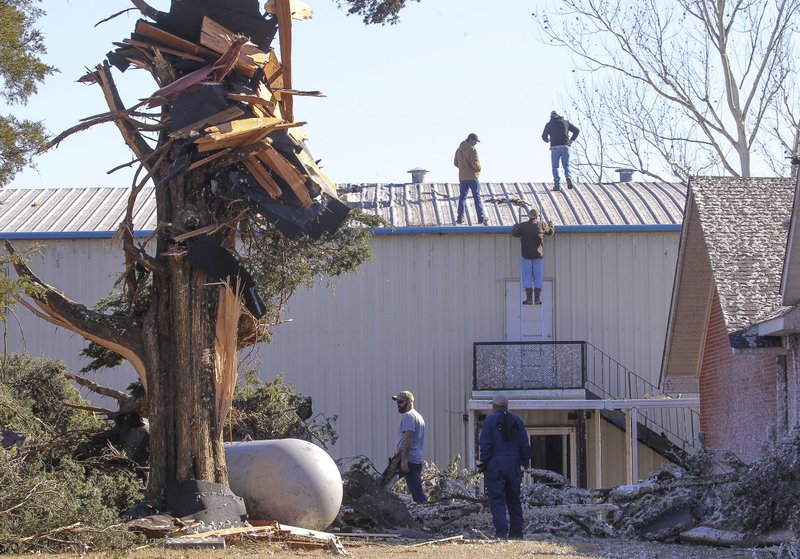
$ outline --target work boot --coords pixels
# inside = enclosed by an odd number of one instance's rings
[[[522,304],[525,305],[529,305],[533,304],[532,296],[533,290],[532,288],[525,288],[526,298],[523,302]]]
[[[536,305],[540,305],[542,304],[540,299],[541,289],[542,288],[534,288],[534,304]]]
[[[458,224],[462,224],[463,222],[463,216],[458,216],[456,222]]]
[[[560,191],[560,187],[557,183],[552,190],[555,191]]]
[[[567,187],[569,189],[573,189],[573,183],[570,177],[566,177]]]

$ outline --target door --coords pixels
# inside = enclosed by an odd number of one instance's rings
[[[542,305],[522,305],[525,295],[520,282],[510,280],[505,283],[506,289],[505,295],[506,305],[506,324],[505,341],[515,342],[520,341],[553,341],[553,283],[551,279],[544,281],[541,295]]]

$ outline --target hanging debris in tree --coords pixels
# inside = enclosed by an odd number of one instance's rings
[[[349,208],[337,199],[335,184],[326,176],[307,149],[301,122],[294,121],[293,98],[300,95],[321,96],[319,91],[299,91],[292,88],[291,63],[291,19],[309,19],[312,12],[305,4],[285,1],[268,2],[262,15],[256,1],[203,0],[199,2],[173,0],[170,12],[145,11],[154,21],[139,20],[131,37],[115,44],[119,47],[107,55],[108,62],[123,72],[132,66],[145,69],[154,75],[162,86],[143,102],[149,108],[169,105],[169,136],[172,142],[166,165],[168,179],[206,165],[215,166],[215,180],[230,195],[246,202],[253,211],[263,216],[286,236],[292,238],[305,233],[316,240],[325,232],[334,232],[349,214]],[[103,77],[103,68],[99,67],[80,79],[85,82],[101,84],[107,95],[114,93]],[[282,61],[271,46],[276,33],[279,37]]]

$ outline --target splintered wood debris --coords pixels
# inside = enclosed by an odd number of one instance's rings
[[[258,525],[217,530],[185,535],[172,539],[174,540],[190,542],[194,539],[204,539],[216,537],[220,537],[224,539],[227,545],[241,544],[249,541],[254,542],[275,542],[284,544],[291,548],[306,549],[324,549],[338,555],[350,555],[341,541],[336,535],[329,533],[292,526],[272,521]]]
[[[116,98],[116,89],[109,75],[109,64],[124,72],[130,67],[147,69],[161,86],[136,107],[163,108],[160,125],[171,143],[161,182],[166,183],[185,172],[208,172],[215,184],[249,205],[254,213],[261,215],[290,239],[303,233],[315,239],[337,230],[351,209],[337,198],[336,188],[307,149],[303,123],[294,119],[293,99],[298,96],[322,96],[321,91],[296,89],[292,84],[292,19],[307,20],[314,14],[307,4],[294,0],[271,0],[261,7],[256,2],[208,0],[189,7],[185,1],[173,0],[169,12],[147,11],[148,18],[137,21],[132,36],[114,44],[119,48],[107,54],[108,64],[95,68],[78,81],[100,84],[107,98]],[[277,35],[280,57],[272,44]]]

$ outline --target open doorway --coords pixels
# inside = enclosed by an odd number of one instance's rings
[[[553,471],[561,475],[567,479],[571,485],[577,486],[577,455],[575,443],[575,427],[538,427],[527,429],[532,452],[531,468]]]

